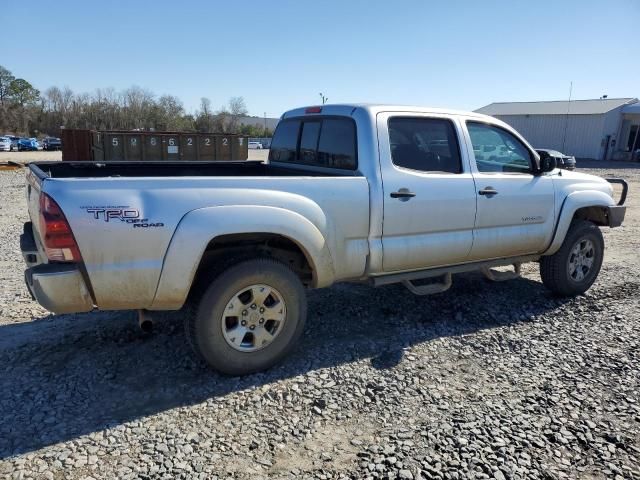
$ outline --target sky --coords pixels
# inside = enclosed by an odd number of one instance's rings
[[[119,90],[136,85],[158,94],[172,94],[180,98],[189,112],[197,110],[201,97],[208,97],[217,108],[234,96],[243,96],[251,115],[277,117],[290,108],[320,103],[320,91],[333,103],[357,102],[420,105],[471,110],[498,101],[566,100],[573,81],[573,98],[640,97],[640,71],[639,50],[640,0],[530,0],[430,1],[424,0],[220,1],[112,0],[108,2],[0,0],[4,19],[24,19],[20,21],[3,21],[0,30],[0,64],[43,91],[52,86],[68,86],[76,92],[93,92],[96,88],[113,87]]]

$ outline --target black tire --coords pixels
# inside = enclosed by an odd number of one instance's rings
[[[563,296],[573,296],[583,293],[591,287],[598,275],[602,264],[604,253],[604,239],[598,226],[591,222],[584,220],[575,220],[571,225],[561,247],[555,254],[543,257],[540,262],[540,272],[543,284],[556,295]],[[593,262],[589,270],[584,274],[584,278],[577,280],[569,273],[569,263],[572,258],[572,251],[577,244],[589,240],[593,246]]]
[[[212,368],[226,375],[243,375],[268,369],[280,361],[293,349],[303,332],[307,313],[307,301],[304,287],[297,275],[283,263],[269,258],[259,258],[241,261],[212,276],[200,295],[195,299],[196,303],[192,312],[185,319],[185,328],[189,342],[196,353]],[[268,285],[279,292],[286,307],[286,314],[277,334],[269,344],[255,351],[240,351],[232,347],[225,338],[223,330],[223,313],[228,303],[233,299],[237,292],[256,284]]]

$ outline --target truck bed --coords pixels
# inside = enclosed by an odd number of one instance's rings
[[[306,240],[316,252],[330,250],[333,254],[319,272],[327,278],[359,278],[365,270],[368,248],[369,220],[369,182],[360,172],[341,172],[325,168],[293,167],[244,161],[240,162],[103,162],[39,162],[29,164],[27,196],[36,244],[41,243],[40,220],[41,192],[51,197],[65,214],[81,253],[83,264],[95,295],[95,303],[100,309],[152,308],[170,245],[174,238],[180,252],[179,270],[188,266],[189,272],[177,272],[160,309],[178,308],[185,302],[181,291],[200,261],[189,255],[201,255],[211,240],[222,235],[240,233],[249,226],[255,231],[295,238],[299,229],[306,228]],[[194,240],[202,241],[202,245],[191,245]],[[176,271],[171,265],[167,271]]]
[[[53,162],[35,162],[30,164],[31,170],[40,178],[96,178],[119,177],[263,177],[280,177],[303,176],[310,177],[361,176],[356,172],[305,168],[285,167],[272,165],[258,161],[173,162],[158,161],[136,162]]]

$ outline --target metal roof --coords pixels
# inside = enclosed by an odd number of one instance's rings
[[[492,103],[476,110],[475,112],[493,116],[498,115],[536,115],[571,114],[576,115],[603,114],[624,105],[631,104],[638,102],[638,98],[608,98],[604,99],[573,100],[569,102],[565,100],[559,101],[519,102],[504,102]]]
[[[252,125],[260,127],[264,127],[266,123],[267,129],[274,130],[277,125],[279,118],[267,117],[265,122],[265,117],[249,116],[242,116],[238,118],[240,125]]]
[[[640,114],[640,103],[635,103],[637,104],[633,104],[627,105],[622,108],[622,112],[628,114]]]

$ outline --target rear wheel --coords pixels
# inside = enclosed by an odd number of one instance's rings
[[[303,331],[307,306],[304,288],[299,278],[284,263],[271,259],[251,259],[239,263],[221,272],[203,292],[194,315],[186,320],[186,329],[192,348],[213,368],[228,375],[242,375],[267,369],[283,359],[296,345]]]
[[[557,295],[566,296],[572,296],[583,293],[591,287],[598,275],[602,264],[604,251],[604,241],[600,228],[591,222],[583,220],[578,220],[573,222],[560,249],[553,255],[543,257],[540,262],[540,273],[544,285]]]

